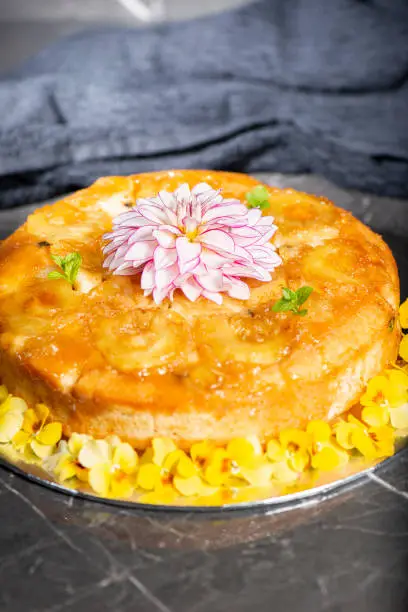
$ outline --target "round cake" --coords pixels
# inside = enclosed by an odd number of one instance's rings
[[[184,446],[206,438],[222,443],[234,438],[256,434],[262,442],[287,427],[303,427],[312,419],[330,420],[356,404],[368,381],[397,357],[400,332],[398,321],[399,283],[395,261],[382,239],[348,213],[324,198],[267,186],[267,206],[261,214],[273,216],[277,230],[271,239],[282,262],[274,268],[271,281],[244,279],[250,290],[247,300],[224,295],[220,304],[201,296],[193,301],[179,290],[159,303],[141,287],[141,274],[116,275],[104,264],[106,239],[117,216],[164,191],[173,192],[185,183],[191,188],[204,182],[227,198],[246,203],[247,194],[260,184],[254,179],[242,174],[202,171],[173,171],[100,179],[90,187],[34,212],[23,226],[0,245],[0,378],[11,392],[31,404],[46,403],[53,419],[63,423],[64,434],[87,433],[101,439],[113,433],[141,449],[154,437],[165,436]],[[72,253],[80,254],[82,261],[73,286],[55,272],[58,260]],[[288,291],[294,292],[303,287],[313,288],[300,313],[274,307]]]

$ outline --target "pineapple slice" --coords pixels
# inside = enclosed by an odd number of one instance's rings
[[[289,324],[284,329],[274,313],[264,313],[262,317],[257,317],[236,315],[228,319],[215,317],[203,319],[198,323],[198,342],[205,346],[207,351],[215,356],[218,361],[223,362],[234,361],[256,366],[269,365],[277,361],[289,350],[290,337]]]
[[[153,368],[173,369],[179,365],[194,359],[194,354],[189,336],[188,330],[183,319],[175,313],[150,310],[148,311],[118,312],[98,318],[91,324],[96,346],[108,362],[115,368],[123,372],[128,372]]]
[[[305,279],[310,280],[311,284],[316,283],[316,280],[333,282],[337,284],[342,284],[352,285],[359,282],[355,274],[361,272],[358,261],[360,253],[357,252],[352,243],[347,250],[336,242],[330,242],[314,249],[305,255],[302,264],[302,268]]]
[[[52,244],[57,241],[66,240],[75,240],[86,242],[89,236],[101,235],[110,228],[111,219],[104,211],[96,209],[81,210],[62,201],[52,206],[47,206],[30,215],[27,220],[27,231],[40,239],[45,239]]]

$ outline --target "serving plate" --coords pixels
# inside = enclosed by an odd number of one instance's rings
[[[337,471],[325,472],[306,476],[294,486],[289,487],[284,491],[277,491],[272,484],[270,488],[255,489],[245,498],[230,499],[216,505],[210,503],[192,505],[188,497],[170,505],[141,503],[135,499],[128,500],[104,498],[94,495],[89,488],[71,489],[53,480],[51,476],[39,466],[23,462],[16,457],[0,455],[0,465],[33,482],[50,488],[61,493],[122,507],[147,508],[203,512],[208,511],[253,508],[266,506],[277,509],[283,509],[318,501],[334,494],[345,488],[356,485],[368,475],[386,463],[395,460],[406,442],[401,442],[397,452],[393,457],[383,461],[369,462],[364,459],[353,458],[347,465]],[[401,282],[401,301],[408,296],[408,244],[403,236],[388,231],[383,233],[383,237],[392,250],[398,266]],[[36,205],[10,211],[0,212],[0,239],[4,238],[19,226]],[[372,198],[378,226],[378,207],[384,206],[383,213],[386,218],[385,227],[389,229],[390,206],[385,206],[381,199]],[[361,199],[356,198],[356,206],[346,206],[361,217]],[[294,186],[298,189],[303,187],[297,182]],[[400,215],[401,213],[400,203],[396,203]],[[313,191],[323,192],[314,186]],[[375,227],[376,232],[380,229]]]

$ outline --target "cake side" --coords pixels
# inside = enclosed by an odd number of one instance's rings
[[[286,427],[300,427],[312,419],[330,419],[355,404],[367,381],[396,358],[400,336],[397,314],[399,299],[398,276],[392,254],[378,235],[326,200],[288,190],[268,189],[270,208],[265,212],[274,216],[279,229],[274,241],[283,260],[270,283],[251,282],[251,297],[246,302],[225,297],[221,306],[201,298],[193,304],[177,292],[174,301],[157,305],[141,291],[139,277],[114,277],[102,268],[102,235],[111,228],[113,218],[141,197],[154,196],[161,188],[172,190],[185,181],[192,185],[205,181],[228,196],[243,200],[247,191],[259,183],[245,175],[199,171],[176,171],[124,178],[108,178],[30,216],[26,224],[0,246],[0,375],[11,392],[33,403],[44,400],[50,407],[54,418],[62,422],[67,435],[75,431],[103,437],[113,432],[140,448],[155,436],[168,436],[186,444],[203,437],[220,441],[254,433],[262,440]],[[313,287],[306,318],[271,311],[273,305],[281,296],[283,287],[297,288],[306,285]],[[50,255],[62,255],[79,251],[83,261],[74,292],[64,280],[48,280],[48,273],[56,267]]]

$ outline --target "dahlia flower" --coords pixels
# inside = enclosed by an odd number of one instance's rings
[[[189,300],[193,301],[202,296],[221,305],[223,292],[231,297],[244,300],[249,298],[249,287],[241,278],[252,278],[266,282],[271,280],[271,271],[282,262],[270,241],[276,230],[273,217],[263,216],[258,208],[249,209],[237,199],[225,199],[207,184],[201,183],[191,189],[184,183],[172,193],[161,191],[156,197],[138,199],[134,208],[117,216],[114,220],[112,232],[103,236],[107,243],[104,249],[104,266],[117,275],[133,275],[141,272],[141,285],[145,295],[153,295],[154,301],[158,304],[168,297],[172,300],[176,289],[180,289]]]

